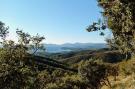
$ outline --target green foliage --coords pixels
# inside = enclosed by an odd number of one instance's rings
[[[89,32],[96,31],[102,31],[106,29],[107,27],[105,22],[101,22],[100,18],[98,22],[99,23],[93,22],[93,24],[89,26],[88,26],[86,30]],[[106,35],[102,32],[99,34],[102,36]]]
[[[105,30],[107,28],[111,29],[115,42],[113,42],[117,45],[116,46],[120,51],[121,52],[124,54],[128,55],[130,58],[130,55],[128,54],[135,53],[135,45],[134,47],[135,41],[135,20],[134,22],[135,16],[134,18],[135,12],[134,14],[135,10],[135,1],[123,0],[97,0],[99,4],[99,7],[100,5],[103,9],[103,12],[102,13],[105,20],[101,23],[106,23],[104,24],[99,24],[102,22],[100,21],[97,23],[94,22],[94,23],[87,28],[87,29],[90,33],[92,31]]]
[[[0,89],[31,89],[35,87],[34,85],[38,71],[34,64],[29,64],[29,61],[32,60],[32,59],[29,60],[27,50],[28,52],[28,46],[30,43],[31,39],[29,34],[24,32],[20,30],[17,30],[16,32],[19,38],[18,43],[13,42],[15,41],[10,40],[6,40],[6,36],[8,35],[9,31],[8,32],[8,27],[5,27],[5,24],[1,22],[0,23],[0,36],[2,41],[1,42],[2,48],[1,46],[0,53]],[[38,43],[39,45],[42,40]]]
[[[96,63],[95,63],[88,61],[83,62],[85,63],[82,62],[80,67],[79,68],[79,72],[82,77],[86,80],[87,80],[88,83],[91,88],[94,89],[98,88],[102,86],[101,82],[103,81],[104,82],[106,80],[107,76],[106,71],[106,67],[103,65],[99,65]]]
[[[19,44],[25,45],[25,46],[30,43],[30,35],[29,34],[24,32],[21,30],[17,29],[17,31],[16,32],[19,38],[18,43],[19,41]]]
[[[1,57],[0,58],[0,89],[10,89],[8,88],[13,89],[27,89],[31,87],[32,87],[32,84],[33,86],[35,80],[34,76],[36,76],[36,69],[33,68],[33,67],[26,64],[26,60],[22,60],[17,58],[17,57],[7,53],[5,50],[1,50],[0,53]]]
[[[32,44],[31,47],[34,51],[33,54],[34,54],[39,50],[45,50],[44,46],[45,45],[40,43],[45,39],[44,37],[39,35],[38,33],[36,36],[31,37]]]
[[[39,84],[38,87],[39,85],[39,89],[86,89],[87,85],[86,87],[86,83],[85,80],[82,79],[80,75],[73,73],[65,71],[60,70],[56,69],[58,70],[55,70],[51,73],[50,73],[47,71],[40,72],[38,76],[38,82],[35,84]]]
[[[134,1],[120,0],[98,0],[100,6],[103,7],[104,11],[103,14],[107,19],[108,17],[108,26],[112,31],[117,44],[120,44],[119,49],[121,49],[121,51],[125,53],[128,52],[134,52],[134,43],[135,37],[134,32],[135,32],[134,30],[135,22],[133,21],[134,17],[134,7],[135,3]]]
[[[115,39],[111,38],[106,38],[106,40],[105,40],[107,43],[108,47],[112,50],[117,50],[118,45],[115,43]]]
[[[27,47],[28,48],[29,47],[30,50],[34,50],[33,54],[35,54],[38,50],[45,50],[44,45],[40,43],[45,39],[43,36],[40,36],[38,33],[36,36],[31,36],[29,33],[26,33],[21,30],[17,29],[17,31],[16,31],[17,35],[18,35],[19,39],[18,41],[20,45]],[[30,47],[29,46],[30,46]]]
[[[6,37],[9,32],[9,30],[8,32],[9,27],[6,27],[4,23],[0,21],[0,38],[1,36],[2,40],[5,40]]]
[[[113,71],[110,71],[115,69],[110,66],[106,65],[88,61],[83,62],[79,64],[78,64],[76,69],[72,69],[68,67],[63,63],[57,62],[59,61],[52,60],[48,58],[47,60],[41,60],[45,57],[34,56],[29,54],[29,48],[31,44],[34,50],[35,50],[33,54],[35,54],[40,48],[43,49],[43,45],[41,43],[45,38],[37,34],[36,36],[32,36],[29,34],[17,29],[16,34],[17,32],[18,37],[18,41],[17,43],[11,40],[6,40],[6,37],[8,33],[8,28],[3,24],[2,23],[0,30],[0,36],[2,39],[2,43],[1,41],[2,46],[0,50],[0,89],[97,89],[101,88],[101,86],[105,84],[110,86],[110,84],[107,77],[111,75],[114,76],[115,74],[113,73],[117,73],[117,70]],[[79,60],[75,61],[76,63],[80,61],[82,59],[89,58],[89,56],[85,57],[81,56],[79,56]],[[39,63],[34,62],[38,59]],[[75,55],[73,54],[68,54],[71,56]],[[81,55],[86,54],[84,53],[80,53]],[[77,74],[77,69],[79,66],[78,72]],[[66,58],[68,55],[63,57]],[[44,64],[45,62],[47,65]],[[51,65],[51,67],[49,66],[48,65]]]
[[[116,76],[115,73],[117,73],[117,69],[116,71],[113,71],[114,68],[112,66],[108,65],[101,64],[95,63],[89,61],[84,62],[86,61],[83,62],[78,65],[79,67],[79,73],[70,72],[58,69],[51,71],[50,72],[46,70],[39,72],[38,75],[35,85],[40,89],[100,89],[101,87],[101,86],[105,85],[110,86],[110,84],[107,77],[110,76]]]

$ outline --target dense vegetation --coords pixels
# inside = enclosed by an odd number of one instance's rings
[[[98,0],[99,5],[104,9],[102,13],[105,21],[100,21],[89,26],[87,30],[91,32],[91,31],[104,30],[107,28],[111,29],[113,35],[113,39],[106,40],[112,49],[105,49],[92,51],[88,50],[87,51],[75,52],[64,54],[54,54],[43,56],[41,58],[41,54],[37,55],[38,50],[45,50],[44,46],[43,46],[42,42],[45,38],[39,35],[33,36],[18,29],[16,31],[18,38],[18,42],[13,41],[6,38],[9,33],[9,28],[4,23],[0,22],[0,36],[1,40],[0,57],[0,89],[102,89],[100,88],[107,89],[135,89],[135,62],[134,58],[127,61],[123,59],[127,59],[133,57],[134,52],[135,48],[134,44],[135,36],[135,14],[134,10],[135,2],[131,0]],[[101,35],[105,35],[102,32]]]
[[[135,20],[134,22],[135,16],[135,9],[134,5],[135,7],[135,2],[131,0],[97,0],[99,4],[99,6],[103,8],[103,12],[102,13],[103,17],[103,21],[99,20],[96,24],[95,22],[86,29],[90,32],[93,31],[104,30],[108,28],[109,29],[110,29],[113,35],[113,36],[112,40],[110,40],[107,42],[114,44],[111,47],[117,48],[121,53],[122,51],[122,53],[127,55],[127,59],[131,57],[135,52],[134,49],[135,51],[135,45],[134,47],[135,41],[134,42],[135,38]],[[101,35],[104,35],[102,31]]]
[[[38,49],[43,48],[41,43],[44,38],[45,37],[40,37],[39,35],[33,36],[29,35],[29,34],[17,29],[16,34],[17,32],[18,38],[18,42],[13,41],[11,40],[7,40],[6,37],[7,36],[9,32],[9,28],[5,26],[5,24],[1,22],[0,21],[1,25],[0,32],[1,42],[2,48],[1,46],[0,53],[1,57],[0,58],[0,88],[3,89],[62,89],[76,89],[89,89],[98,88],[105,84],[110,86],[110,84],[107,77],[111,75],[114,76],[109,70],[114,67],[103,64],[101,64],[89,61],[84,61],[80,63],[78,63],[78,68],[73,67],[69,66],[64,63],[58,62],[58,61],[43,57],[33,55],[37,52]],[[33,50],[34,48],[34,52],[30,52],[31,46]]]

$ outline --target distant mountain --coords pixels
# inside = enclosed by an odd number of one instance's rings
[[[105,48],[108,46],[104,43],[72,43],[74,44],[70,43],[66,43],[64,44],[59,45],[57,44],[45,44],[46,50],[47,52],[52,53],[68,52],[73,51],[87,50],[90,49],[90,50],[97,49]]]

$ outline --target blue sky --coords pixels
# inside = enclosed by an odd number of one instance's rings
[[[17,40],[15,38],[15,29],[17,28],[22,29],[26,32],[28,32],[33,35],[37,33],[46,37],[46,40],[43,42],[50,43],[60,44],[65,43],[71,43],[80,42],[85,43],[89,42],[94,43],[101,43],[105,42],[105,37],[103,37],[99,36],[99,32],[95,32],[89,33],[85,30],[87,26],[93,22],[93,21],[97,21],[101,16],[100,11],[101,11],[100,7],[97,6],[97,4],[96,0],[0,0],[0,12],[1,10],[0,17],[0,21],[4,22],[6,25],[10,26],[11,37],[10,35],[9,38]]]

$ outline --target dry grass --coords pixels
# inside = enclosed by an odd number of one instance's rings
[[[113,78],[109,78],[109,80],[111,84],[112,87],[110,88],[107,86],[103,86],[102,89],[135,89],[135,75],[132,75],[128,76],[124,77],[126,76],[118,76],[116,81],[113,80]]]
[[[119,76],[118,76],[116,81],[113,81],[115,80],[111,77],[109,77],[109,81],[110,81],[112,87],[110,88],[107,86],[103,86],[102,89],[135,89],[135,58],[132,59],[128,61],[124,61],[120,63],[119,62],[119,66],[120,70],[119,69],[120,73],[119,71]]]

